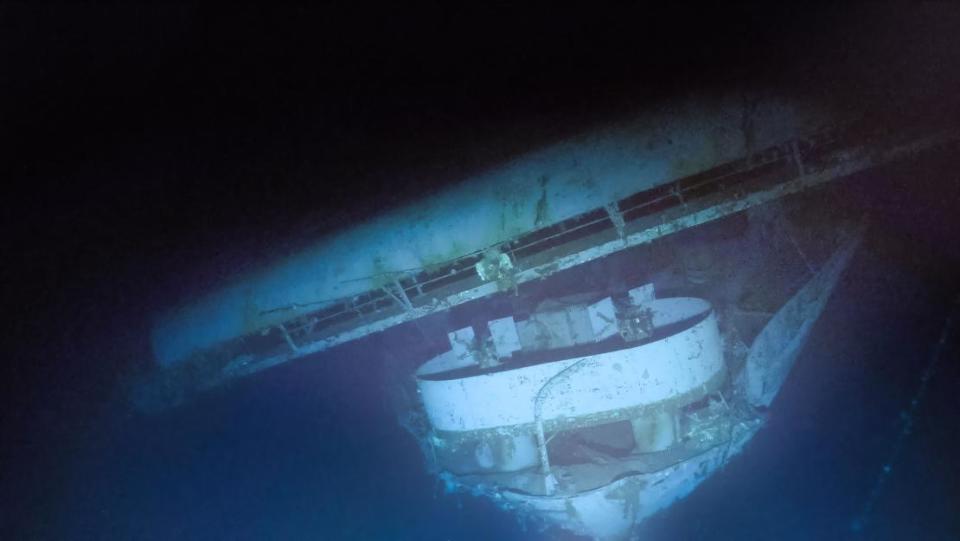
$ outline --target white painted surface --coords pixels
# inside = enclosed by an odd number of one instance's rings
[[[847,266],[860,241],[862,230],[858,230],[850,235],[843,244],[820,269],[771,319],[755,339],[749,351],[743,374],[747,400],[754,406],[770,406],[789,374],[814,324],[819,318],[840,276]]]
[[[615,309],[612,300],[608,297],[591,304],[577,303],[565,304],[561,301],[555,305],[531,314],[529,318],[515,323],[521,347],[525,351],[539,351],[592,343],[605,339],[618,332]]]
[[[692,459],[684,461],[654,473],[627,475],[603,487],[568,496],[539,496],[504,490],[501,495],[509,502],[522,505],[547,521],[570,531],[602,541],[624,540],[633,526],[688,495],[699,485],[741,451],[746,442],[754,435],[758,425],[737,431],[729,445],[719,445]]]
[[[476,359],[471,356],[457,356],[453,350],[449,350],[434,358],[419,367],[416,373],[418,377],[441,373],[477,365]]]
[[[608,297],[586,307],[586,312],[592,334],[595,341],[601,341],[618,333],[618,327],[615,308],[612,299]]]
[[[715,316],[707,301],[691,298],[658,299],[649,304],[654,314],[654,326],[659,327],[709,312],[708,316],[697,324],[657,341],[630,348],[600,354],[587,358],[572,377],[552,383],[542,399],[542,418],[546,421],[563,417],[573,418],[598,413],[654,404],[703,386],[724,369],[720,339]],[[509,370],[449,380],[425,379],[422,371],[418,383],[426,412],[434,428],[445,431],[465,431],[534,423],[534,399],[551,378],[585,358],[577,357]]]
[[[515,322],[512,316],[489,321],[488,325],[491,335],[495,352],[499,360],[509,358],[515,352],[521,349],[521,345]]]
[[[473,353],[473,348],[475,344],[475,330],[471,327],[467,327],[447,333],[453,355],[465,366],[476,362]]]
[[[631,303],[635,306],[639,306],[647,303],[655,299],[655,288],[653,283],[649,283],[632,289],[627,292]]]
[[[534,437],[529,434],[519,434],[517,435],[503,435],[496,438],[487,438],[479,441],[474,449],[473,457],[479,467],[485,470],[492,470],[500,472],[513,472],[528,469],[537,465],[539,457]]]

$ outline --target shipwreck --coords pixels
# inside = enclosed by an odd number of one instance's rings
[[[206,295],[158,315],[152,333],[153,368],[131,388],[132,400],[146,411],[177,405],[197,392],[390,329],[462,307],[499,299],[498,308],[464,326],[445,329],[449,345],[431,358],[406,360],[420,366],[397,382],[407,396],[401,420],[422,447],[426,469],[448,488],[488,498],[525,520],[598,539],[628,539],[636,524],[683,497],[737,455],[758,431],[867,227],[865,217],[824,206],[842,180],[884,164],[956,145],[956,132],[929,119],[898,123],[897,130],[867,114],[760,96],[731,95],[707,100],[674,103],[509,159],[415,203],[330,234],[296,255],[266,264]]]

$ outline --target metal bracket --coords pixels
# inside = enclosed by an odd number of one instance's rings
[[[613,202],[608,204],[604,207],[619,237],[622,241],[626,242],[625,227],[625,220],[621,212],[617,203]]]
[[[278,328],[282,334],[286,342],[294,354],[295,353],[299,353],[300,349],[293,340],[292,337],[283,323],[278,324]]]
[[[413,305],[406,292],[398,280],[394,279],[392,283],[392,287],[388,286],[383,286],[381,289],[388,295],[396,301],[400,306],[406,310],[413,310]]]

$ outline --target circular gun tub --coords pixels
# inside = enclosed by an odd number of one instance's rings
[[[638,452],[657,451],[672,445],[676,410],[698,400],[720,387],[724,380],[725,368],[716,317],[708,301],[694,298],[653,299],[641,306],[650,315],[651,331],[646,339],[628,343],[617,333],[603,340],[556,349],[518,352],[498,366],[482,369],[482,352],[471,351],[458,355],[453,349],[424,364],[418,372],[417,381],[423,405],[432,426],[442,462],[453,471],[486,470],[513,471],[537,465],[534,426],[539,420],[547,431],[559,431],[631,420]]]

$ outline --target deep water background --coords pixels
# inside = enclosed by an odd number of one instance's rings
[[[0,540],[572,540],[560,531],[528,531],[485,500],[445,493],[424,469],[418,446],[397,422],[389,386],[432,348],[404,328],[267,371],[159,415],[136,414],[123,397],[129,374],[150,359],[146,337],[154,314],[272,259],[308,245],[320,235],[350,226],[529,150],[672,100],[749,89],[869,110],[876,124],[898,132],[898,120],[915,114],[956,126],[960,80],[960,10],[948,6],[856,6],[723,5],[710,9],[569,10],[489,12],[291,6],[287,9],[131,5],[121,9],[0,4],[0,176],[5,184],[0,209],[3,356],[0,363]],[[691,495],[639,528],[643,540],[960,540],[960,422],[958,333],[954,333],[862,531],[852,529],[889,459],[960,284],[960,161],[955,147],[848,178],[839,194],[823,200],[824,214],[843,208],[870,216],[870,229],[769,414],[769,422],[740,456]]]
[[[889,457],[910,405],[958,289],[956,249],[944,244],[954,235],[952,209],[957,200],[956,186],[943,190],[954,160],[941,158],[909,163],[851,180],[844,194],[856,205],[873,212],[873,224],[770,413],[769,423],[737,458],[686,499],[641,526],[642,539],[907,539],[946,540],[958,538],[960,429],[956,385],[960,377],[955,332],[913,420],[914,426],[890,473],[864,531],[859,536],[851,529]],[[396,372],[383,364],[423,350],[408,333],[396,332],[284,366],[207,395],[183,407],[153,417],[108,410],[83,435],[80,445],[60,455],[60,480],[48,483],[55,497],[42,515],[27,518],[25,539],[259,539],[404,540],[575,539],[565,533],[526,531],[511,517],[484,500],[464,495],[445,495],[435,479],[427,475],[416,443],[398,424],[389,403],[387,382]],[[907,180],[931,191],[901,191]]]

